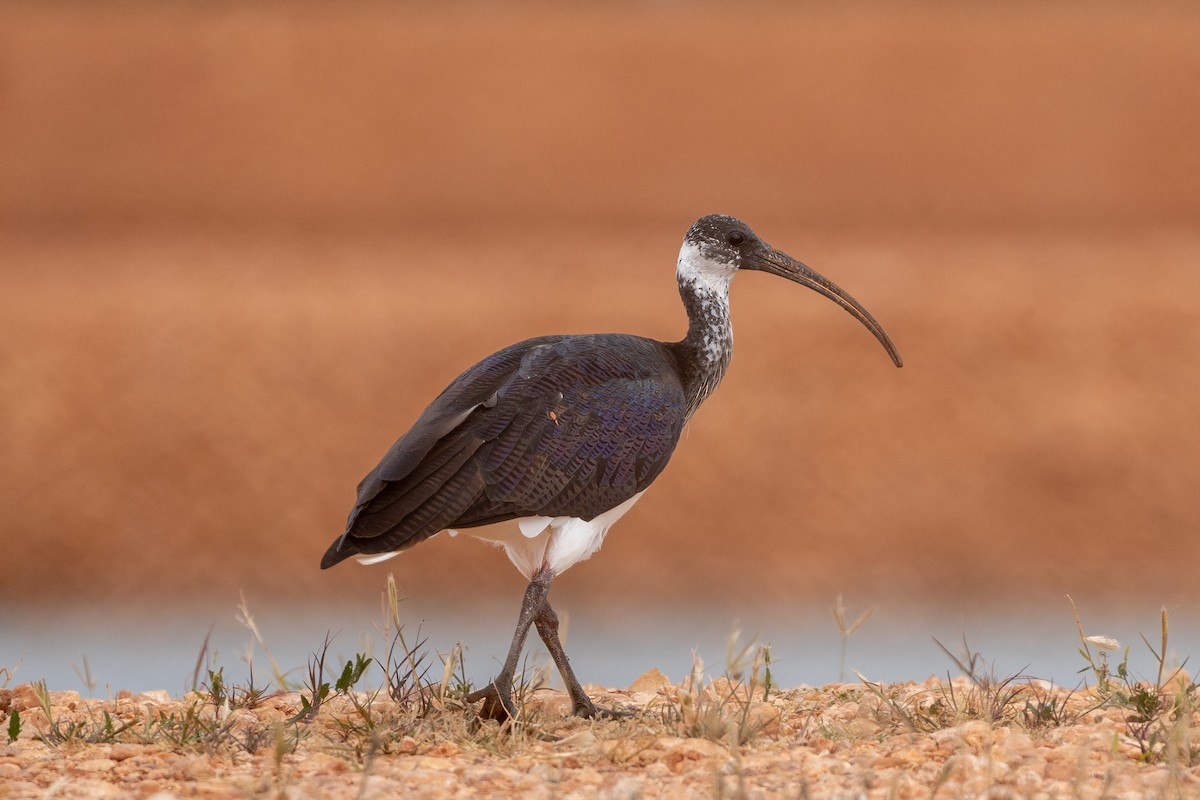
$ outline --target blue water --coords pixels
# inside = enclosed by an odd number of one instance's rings
[[[753,625],[718,611],[626,610],[616,614],[584,609],[565,620],[565,645],[581,681],[620,689],[654,666],[676,681],[691,671],[693,650],[699,654],[713,677],[725,671],[730,632],[741,629],[740,643],[756,640],[770,646],[774,682],[785,688],[857,679],[854,670],[873,681],[923,680],[931,675],[958,674],[954,663],[934,642],[935,637],[957,654],[963,653],[963,639],[1000,676],[1022,673],[1072,687],[1081,681],[1079,639],[1069,605],[1057,610],[951,612],[919,605],[879,610],[847,640],[844,674],[841,663],[842,641],[827,605],[805,608],[793,619],[755,612]],[[222,666],[227,682],[246,682],[251,660],[258,685],[273,680],[268,655],[249,630],[235,619],[236,603],[207,609],[145,608],[7,612],[0,616],[0,669],[8,669],[10,685],[44,678],[50,688],[103,697],[120,690],[164,689],[174,695],[189,689],[199,655],[207,637],[206,666]],[[288,608],[251,609],[272,659],[297,683],[304,677],[306,664],[328,633],[333,636],[327,663],[333,671],[359,651],[379,656],[385,648],[379,608],[346,607],[336,609]],[[400,609],[409,641],[427,637],[433,677],[442,673],[435,653],[447,653],[461,641],[469,680],[486,684],[506,654],[516,613],[470,613],[404,602]],[[1157,648],[1160,637],[1157,607],[1139,606],[1136,613],[1084,613],[1088,634],[1104,634],[1130,646],[1130,666],[1138,673],[1152,677],[1156,666],[1141,633]],[[1177,609],[1172,618],[1169,658],[1179,661],[1200,653],[1200,630]],[[534,634],[526,648],[529,665],[548,664],[550,660]],[[381,683],[381,674],[373,672],[367,682]],[[851,620],[862,609],[849,609]]]

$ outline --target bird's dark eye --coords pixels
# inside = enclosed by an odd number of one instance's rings
[[[736,230],[728,233],[726,238],[728,243],[733,246],[739,246],[745,242],[746,238],[745,234]]]

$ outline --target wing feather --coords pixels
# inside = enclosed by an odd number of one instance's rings
[[[530,378],[504,385],[499,404],[521,402],[524,427],[511,426],[502,437],[480,449],[488,499],[509,503],[527,513],[551,516],[577,516],[590,520],[645,489],[662,470],[678,442],[685,415],[684,393],[669,358],[658,343],[634,337],[612,337],[610,341],[596,342],[599,337],[575,337],[532,353],[521,365]]]
[[[374,553],[407,548],[445,528],[467,528],[521,516],[575,516],[590,520],[641,492],[661,473],[676,445],[687,413],[684,394],[669,350],[653,340],[621,335],[536,338],[505,349],[465,371],[433,402],[360,485],[358,501],[343,536],[332,545],[322,564],[327,567],[355,553]]]
[[[456,436],[444,444],[440,442],[414,470],[400,481],[386,482],[370,503],[358,506],[349,523],[354,535],[360,537],[378,536],[393,528],[397,520],[403,520],[426,502],[455,476],[480,447],[482,440],[473,436]]]

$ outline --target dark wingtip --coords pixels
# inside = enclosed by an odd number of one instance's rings
[[[329,568],[337,564],[359,551],[351,544],[347,541],[347,537],[343,535],[334,541],[325,553],[321,561],[320,568],[324,570]]]

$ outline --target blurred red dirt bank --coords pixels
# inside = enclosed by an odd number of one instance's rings
[[[1200,387],[1200,148],[1200,11],[1190,5],[1051,7],[757,6],[749,11],[522,7],[517,9],[187,5],[48,6],[16,3],[0,11],[0,219],[4,309],[0,316],[0,494],[7,569],[0,596],[5,605],[227,596],[246,586],[278,598],[335,598],[394,571],[408,592],[470,604],[476,593],[498,598],[521,581],[500,554],[473,540],[441,537],[377,569],[316,570],[322,551],[341,530],[358,480],[446,383],[472,362],[507,343],[542,333],[622,330],[666,339],[683,335],[672,267],[682,232],[701,213],[731,212],[856,295],[889,330],[907,363],[896,371],[865,330],[819,296],[751,274],[734,284],[735,359],[726,383],[698,415],[663,477],[611,534],[600,559],[577,567],[555,591],[611,603],[701,604],[715,594],[770,604],[835,595],[1054,599],[1066,592],[1151,593],[1159,603],[1194,602],[1200,433],[1193,401]]]

